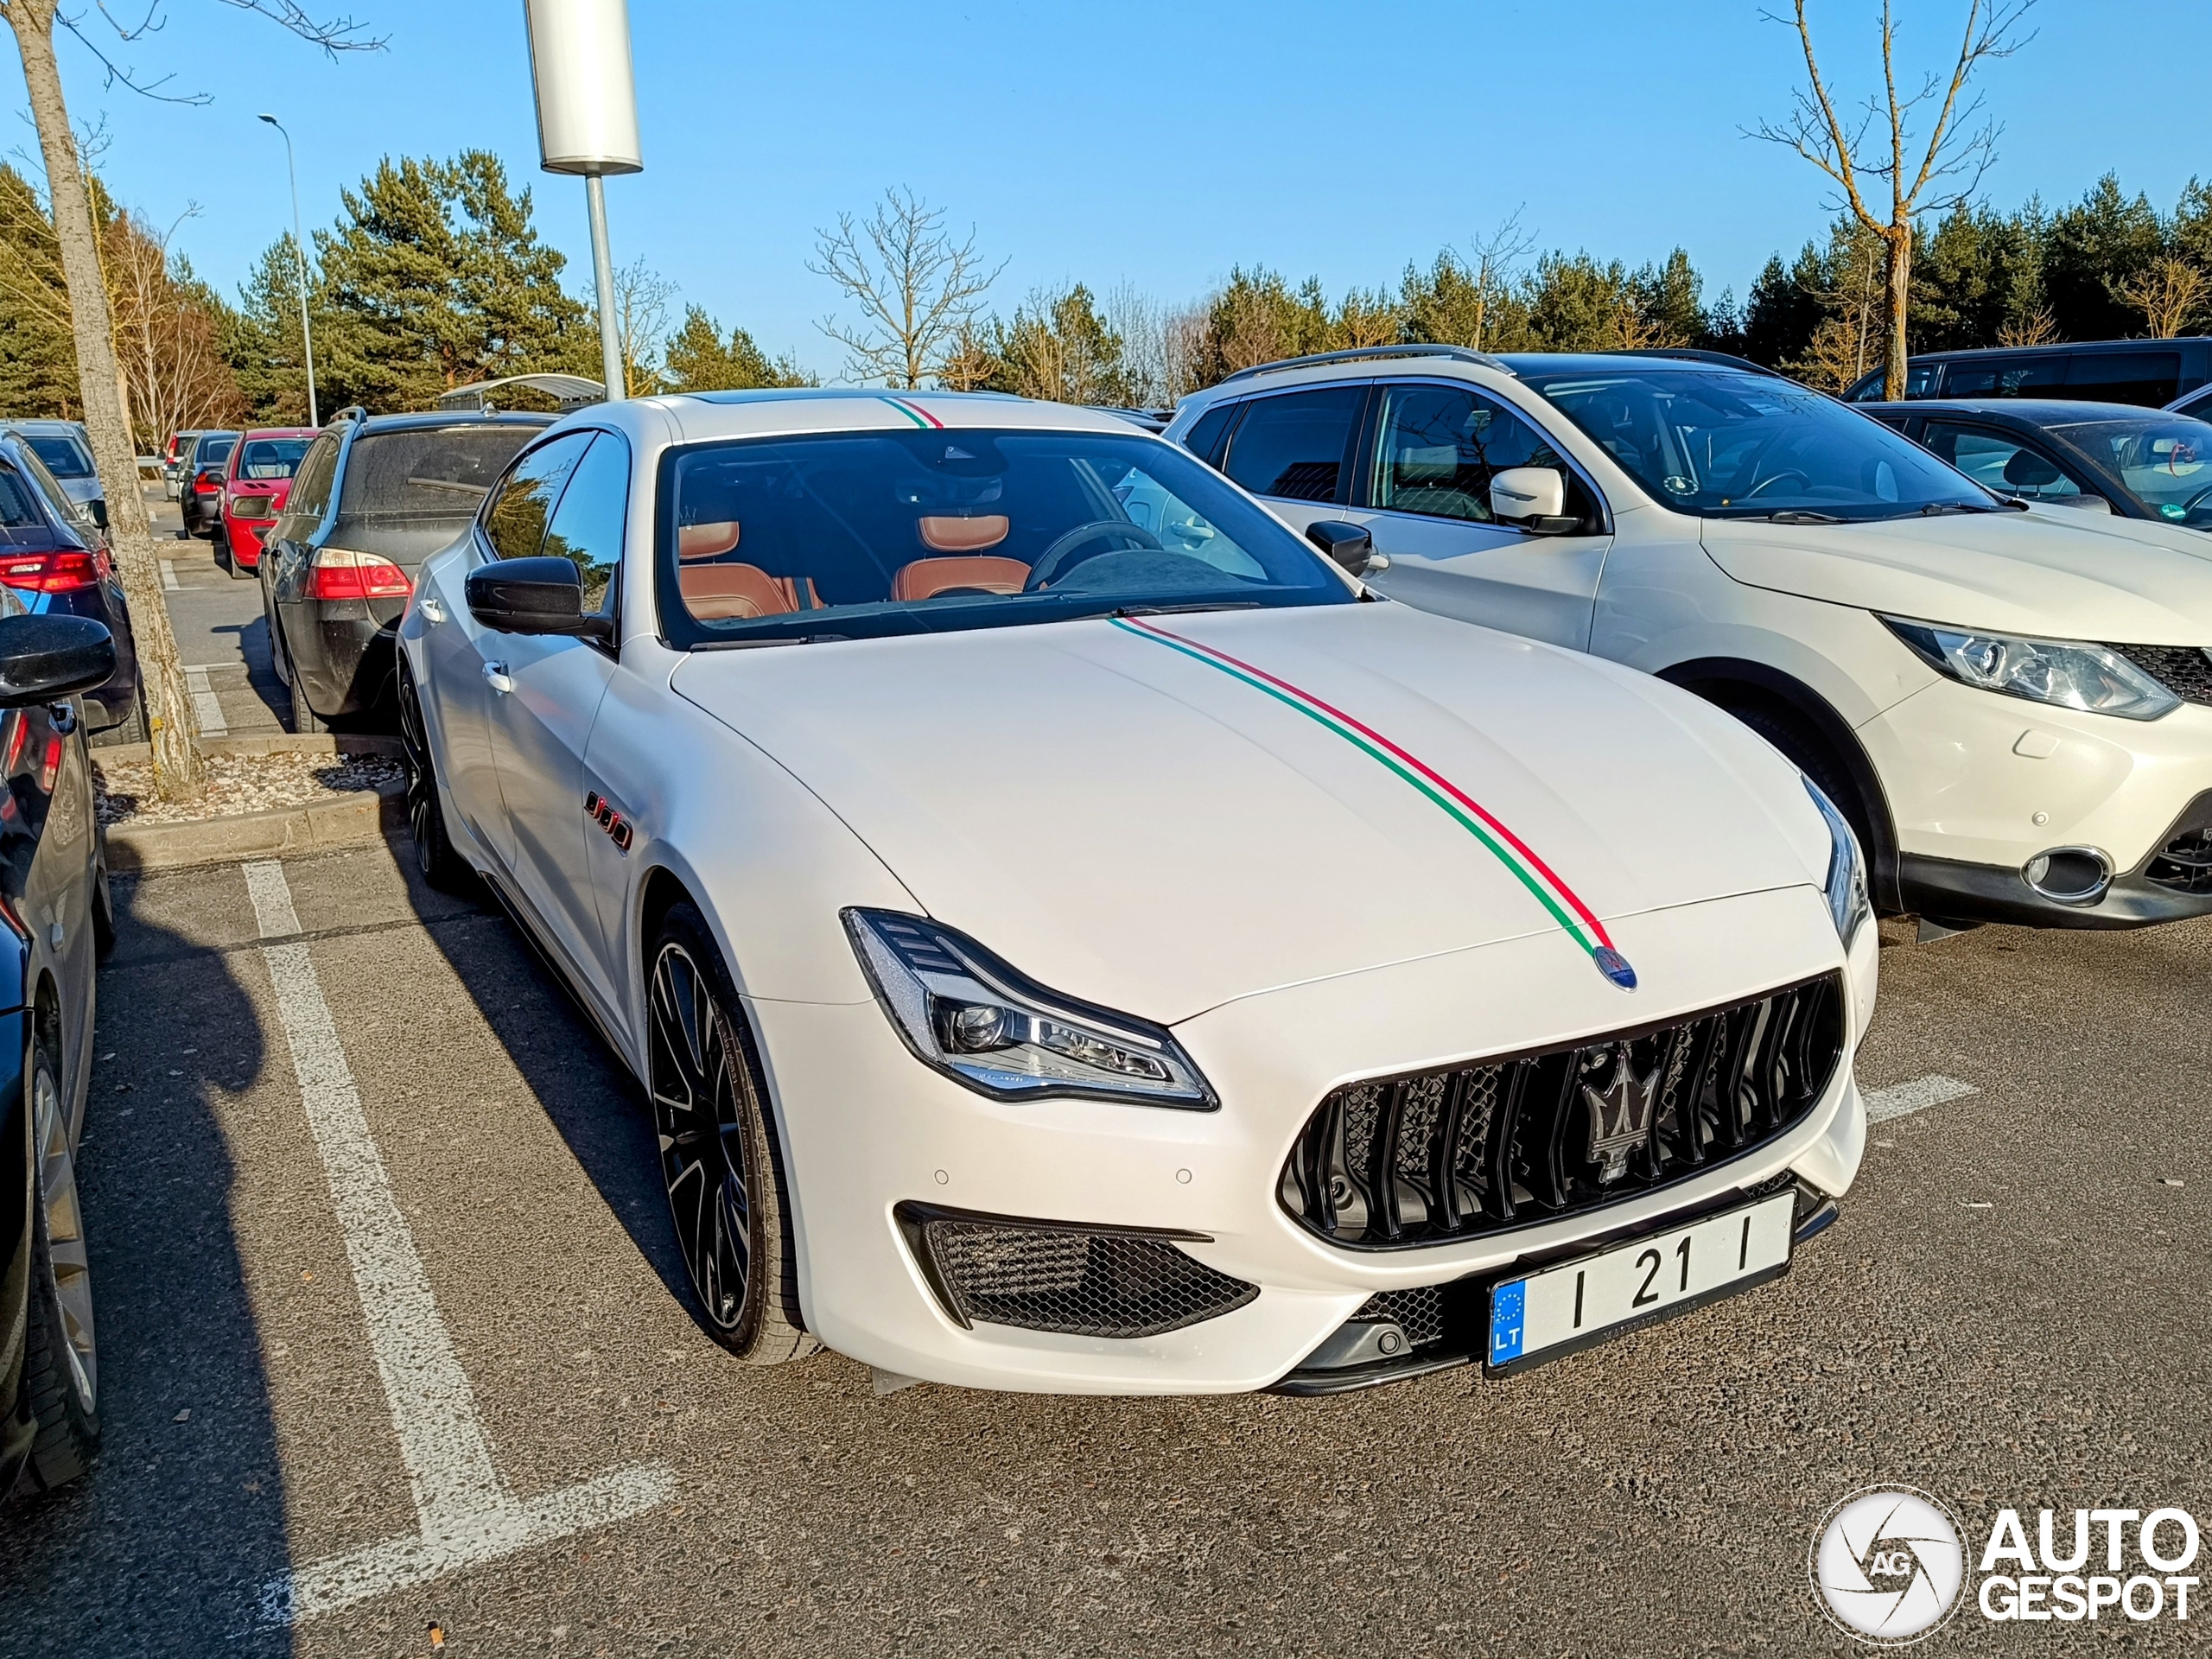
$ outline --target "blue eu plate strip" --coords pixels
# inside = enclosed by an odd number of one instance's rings
[[[1489,1358],[1491,1365],[1502,1364],[1522,1357],[1523,1340],[1523,1321],[1527,1281],[1522,1281],[1498,1286],[1492,1294]]]

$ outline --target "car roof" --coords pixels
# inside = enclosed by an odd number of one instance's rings
[[[1147,439],[1151,435],[1111,410],[1026,399],[997,392],[893,391],[857,388],[808,388],[734,391],[678,394],[588,406],[563,418],[582,425],[626,424],[624,410],[652,407],[673,420],[685,442],[721,437],[817,432],[995,428],[1096,432]]]
[[[1910,362],[1966,359],[1985,357],[2010,359],[2030,358],[2087,351],[2132,353],[2168,351],[2183,345],[2212,344],[2212,335],[2125,339],[2121,340],[2052,342],[2016,346],[1995,346],[1916,353],[1907,359]]]
[[[1600,353],[1485,353],[1461,347],[1414,344],[1321,353],[1255,365],[1186,396],[1178,409],[1193,407],[1264,389],[1409,374],[1481,379],[1486,375],[1516,378],[1532,374],[1649,372],[1656,368],[1691,372],[1736,372],[1773,378],[1777,372],[1749,360],[1719,353],[1667,348]]]
[[[562,417],[549,412],[524,410],[432,410],[372,415],[348,423],[359,433],[372,433],[432,428],[500,424],[544,427]]]
[[[79,423],[53,417],[26,417],[0,420],[0,429],[29,435],[64,434],[75,436],[84,429]]]

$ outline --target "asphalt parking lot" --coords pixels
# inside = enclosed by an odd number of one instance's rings
[[[772,1371],[730,1363],[687,1313],[639,1095],[502,917],[421,889],[384,847],[266,866],[207,868],[120,883],[121,943],[101,976],[100,1058],[82,1165],[99,1300],[106,1447],[89,1480],[0,1516],[0,1653],[20,1654],[1512,1653],[1843,1651],[1807,1592],[1806,1546],[1827,1506],[1868,1480],[1907,1481],[1945,1496],[1983,1535],[1995,1506],[2212,1506],[2202,1266],[2212,1238],[2202,1064],[2212,925],[2130,935],[2036,935],[1996,927],[1927,947],[1890,924],[1880,1012],[1859,1074],[1891,1105],[1952,1096],[1880,1123],[1844,1216],[1780,1283],[1504,1383],[1459,1371],[1338,1399],[1054,1400],[922,1387],[878,1398],[865,1369],[831,1353]],[[1992,1628],[1962,1618],[1933,1644],[1948,1651],[2062,1651],[2099,1637],[2181,1646],[2199,1626]]]

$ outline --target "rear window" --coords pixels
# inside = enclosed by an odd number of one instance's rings
[[[92,476],[94,469],[89,454],[74,437],[66,435],[27,435],[25,441],[54,476],[62,479],[77,479]]]
[[[14,530],[45,527],[45,519],[35,504],[35,499],[30,482],[10,467],[0,464],[0,529]]]
[[[490,488],[524,446],[543,429],[518,423],[474,424],[448,428],[416,429],[365,434],[355,440],[347,460],[339,512],[348,518],[462,524],[473,518]]]
[[[226,461],[237,441],[235,435],[215,438],[204,438],[200,441],[193,454],[193,467],[201,469]]]
[[[303,437],[253,438],[245,441],[235,470],[235,476],[242,480],[265,481],[287,480],[293,476],[313,439]]]

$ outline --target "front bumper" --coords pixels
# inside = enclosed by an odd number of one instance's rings
[[[1831,1197],[1848,1188],[1864,1145],[1864,1117],[1849,1061],[1872,1004],[1876,931],[1862,927],[1847,967],[1846,1053],[1821,1099],[1796,1127],[1757,1150],[1674,1185],[1585,1215],[1430,1248],[1352,1253],[1305,1232],[1276,1197],[1284,1160],[1317,1103],[1342,1083],[1662,1021],[1837,968],[1840,955],[1821,898],[1808,887],[1755,894],[1615,923],[1616,943],[1637,969],[1642,988],[1624,996],[1556,931],[1243,998],[1183,1022],[1176,1033],[1221,1093],[1222,1109],[1203,1114],[1074,1100],[1009,1105],[979,1096],[914,1062],[874,1002],[836,1006],[752,1001],[788,1160],[803,1304],[810,1327],[830,1346],[883,1370],[964,1386],[1052,1392],[1150,1394],[1244,1391],[1278,1383],[1374,1295],[1489,1276],[1520,1262],[1643,1227],[1765,1182],[1793,1178]],[[899,1225],[900,1204],[1196,1236],[1181,1247],[1204,1266],[1261,1287],[1259,1295],[1219,1317],[1143,1338],[1108,1338],[955,1321],[933,1291]]]
[[[1942,681],[1919,691],[1858,728],[1886,790],[1900,849],[1898,876],[1904,908],[1944,919],[1992,920],[2078,928],[2131,928],[2212,912],[2212,901],[2150,879],[2147,872],[2212,798],[2212,709],[2190,703],[2152,722],[2088,715]],[[2051,849],[2093,848],[2107,859],[2114,878],[2101,904],[2075,906],[2053,901],[2033,890],[2019,874],[2029,861]]]

